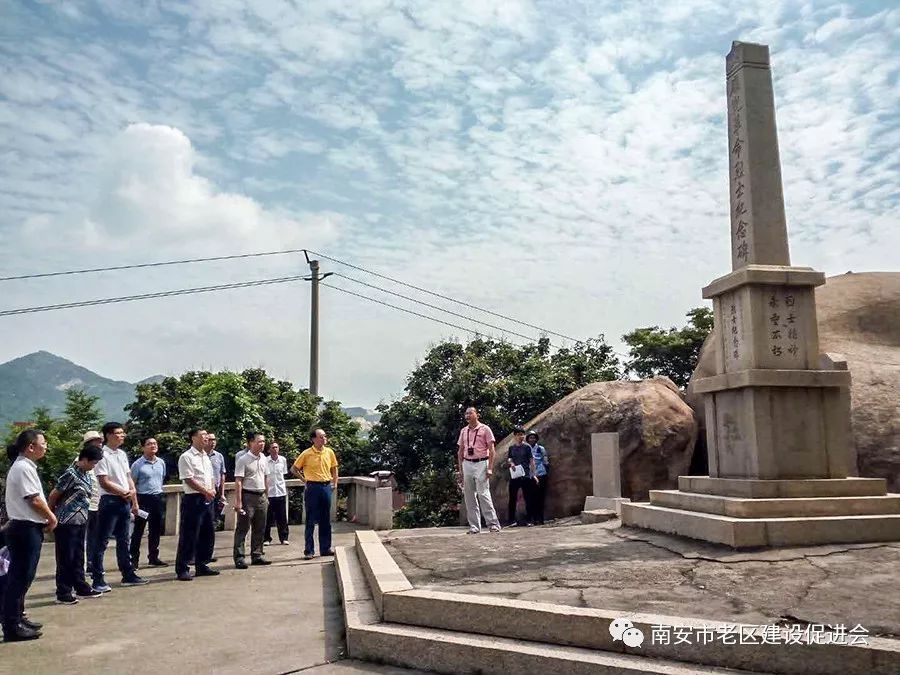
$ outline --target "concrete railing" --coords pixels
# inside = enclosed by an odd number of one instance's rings
[[[373,477],[338,477],[339,486],[350,486],[347,506],[348,518],[351,522],[366,525],[375,530],[386,530],[392,528],[393,509],[392,487],[389,481]],[[170,484],[163,487],[166,505],[164,528],[163,533],[167,535],[177,535],[179,531],[180,512],[183,489],[182,484]],[[233,482],[225,482],[224,494],[227,502],[223,514],[225,519],[224,530],[233,531],[236,527],[237,513],[233,510],[235,485]],[[293,489],[304,487],[304,482],[299,479],[287,479],[285,482],[289,493]],[[336,517],[338,501],[335,494],[331,504],[332,521]],[[285,508],[289,507],[286,499]]]

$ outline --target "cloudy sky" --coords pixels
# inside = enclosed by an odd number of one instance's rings
[[[707,282],[730,271],[724,59],[734,38],[771,45],[792,260],[829,273],[897,269],[900,229],[900,7],[893,1],[681,0],[670,2],[479,0],[284,2],[271,0],[42,2],[0,0],[0,276],[305,247],[579,339],[603,333],[621,351],[620,335],[638,325],[680,325]],[[1,318],[0,362],[41,348],[52,351],[110,377],[132,380],[191,369],[261,366],[304,387],[308,377],[308,284],[300,283]],[[321,392],[350,404],[372,405],[399,393],[410,369],[434,341],[468,334],[325,288],[322,295]],[[284,276],[305,271],[302,255],[0,283],[0,310]],[[328,283],[398,304],[413,305],[342,277]],[[451,304],[453,310],[530,335],[537,332]],[[388,283],[326,261],[323,268],[387,287]],[[445,314],[447,321],[475,330],[480,324]]]

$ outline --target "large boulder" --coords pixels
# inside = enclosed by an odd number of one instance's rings
[[[890,492],[900,492],[900,273],[877,273],[850,273],[828,278],[825,285],[816,289],[818,328],[821,352],[841,354],[846,358],[851,375],[851,417],[858,474],[864,477],[882,477],[887,479]],[[691,380],[716,374],[712,341],[706,340]],[[703,425],[702,397],[692,395],[689,385],[687,399]]]
[[[619,432],[622,496],[637,500],[646,500],[650,489],[675,488],[678,476],[687,472],[697,432],[697,425],[690,407],[684,402],[678,389],[668,378],[654,378],[637,382],[613,381],[592,383],[572,393],[529,422],[527,427],[538,432],[551,460],[551,470],[545,513],[548,518],[580,514],[586,497],[592,493],[591,454],[591,434],[599,432]],[[498,444],[495,476],[491,484],[492,494],[501,519],[505,520],[509,474],[504,465],[512,437],[508,437]]]

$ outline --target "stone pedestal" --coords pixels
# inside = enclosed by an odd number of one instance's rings
[[[620,513],[622,502],[629,502],[629,499],[621,497],[621,475],[619,445],[619,436],[617,432],[611,433],[592,433],[591,438],[593,495],[586,497],[585,501],[584,512],[600,510],[608,510]],[[587,520],[582,513],[582,521]]]
[[[790,264],[783,201],[768,47],[735,42],[726,62],[728,103],[732,271],[703,289],[703,297],[713,301],[716,330],[716,375],[696,381],[694,391],[704,395],[710,477],[679,477],[679,490],[650,490],[650,504],[627,504],[622,507],[622,523],[739,547],[775,546],[900,540],[900,495],[887,495],[885,480],[851,478],[850,374],[840,356],[819,354],[814,288],[825,283],[823,273]]]

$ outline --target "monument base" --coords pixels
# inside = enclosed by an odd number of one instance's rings
[[[900,541],[900,494],[887,494],[885,479],[848,478],[844,479],[771,480],[720,479],[705,477],[681,476],[679,482],[680,490],[650,490],[650,504],[621,504],[621,519],[623,525],[659,531],[738,548]]]
[[[603,497],[587,496],[585,499],[584,511],[605,510],[615,511],[619,515],[621,512],[621,504],[630,502],[631,499],[619,497]]]

